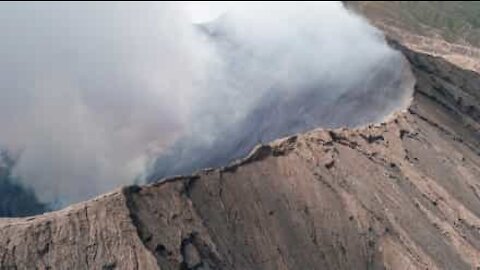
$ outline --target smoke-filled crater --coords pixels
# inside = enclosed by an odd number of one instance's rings
[[[204,3],[187,3],[41,4],[10,4],[0,11],[3,21],[0,33],[8,40],[1,52],[5,57],[1,64],[2,88],[0,94],[0,110],[16,117],[0,116],[1,125],[9,130],[0,135],[0,142],[6,161],[0,164],[0,194],[8,183],[35,194],[45,211],[91,197],[120,185],[158,181],[165,177],[191,173],[206,168],[224,166],[248,154],[255,145],[316,128],[357,127],[384,121],[395,112],[407,108],[412,95],[414,80],[407,62],[400,53],[388,47],[382,34],[361,18],[344,9],[341,3]],[[3,211],[2,215],[15,215],[15,210]],[[50,7],[57,11],[53,16],[48,12]]]

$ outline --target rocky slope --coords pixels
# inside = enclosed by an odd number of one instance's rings
[[[342,1],[349,7],[351,7],[365,15],[374,22],[380,22],[403,29],[410,32],[423,36],[442,39],[452,43],[478,47],[480,46],[480,6],[478,1]]]
[[[440,56],[452,63],[467,69],[480,73],[480,21],[478,20],[480,12],[480,4],[474,1],[362,1],[343,1],[346,7],[363,16],[389,36],[400,41],[406,46],[416,51],[427,53],[431,55]]]
[[[0,268],[5,269],[382,269],[472,269],[480,267],[480,108],[480,75],[459,68],[441,59],[414,52],[393,43],[402,50],[411,63],[417,82],[413,102],[407,111],[399,113],[383,124],[356,129],[316,130],[259,146],[246,158],[228,167],[203,171],[194,176],[171,178],[152,185],[126,187],[84,203],[71,206],[63,210],[29,218],[0,219]]]

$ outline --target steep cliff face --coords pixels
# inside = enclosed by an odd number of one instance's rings
[[[459,68],[441,59],[417,53],[393,44],[403,51],[412,66],[417,82],[412,104],[407,111],[396,114],[387,123],[356,129],[316,130],[256,147],[248,157],[228,167],[203,171],[193,176],[173,178],[146,186],[126,187],[84,203],[71,206],[63,210],[29,218],[0,219],[0,265],[2,269],[291,269],[469,269],[480,267],[480,95],[477,88],[480,83],[480,75]]]

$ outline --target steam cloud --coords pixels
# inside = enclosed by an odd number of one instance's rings
[[[0,126],[0,146],[19,158],[14,171],[25,186],[32,187],[41,200],[46,202],[59,201],[65,204],[85,199],[123,184],[153,180],[173,174],[188,173],[206,166],[220,166],[245,154],[257,143],[317,127],[357,126],[382,120],[395,110],[402,109],[410,99],[413,83],[410,72],[401,55],[388,47],[380,33],[358,17],[346,11],[339,2],[321,3],[184,3],[0,3]]]

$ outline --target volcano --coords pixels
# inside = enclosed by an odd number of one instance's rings
[[[222,168],[205,170],[193,175],[166,179],[146,186],[130,186],[56,212],[25,218],[0,219],[1,267],[73,269],[92,268],[115,269],[375,269],[383,268],[396,269],[469,269],[480,265],[480,133],[480,101],[476,88],[480,83],[480,76],[472,71],[464,70],[440,58],[418,53],[393,42],[407,57],[417,81],[413,101],[406,111],[400,112],[384,123],[355,129],[318,129],[257,146],[247,157]]]
[[[440,57],[417,51],[404,40],[390,36],[390,45],[401,52],[410,66],[416,82],[411,103],[405,110],[396,113],[381,123],[354,128],[319,128],[258,145],[245,157],[219,168],[200,170],[190,175],[164,178],[143,186],[128,186],[58,211],[25,218],[0,218],[0,268],[11,269],[321,269],[474,269],[480,267],[480,154],[480,74]]]

